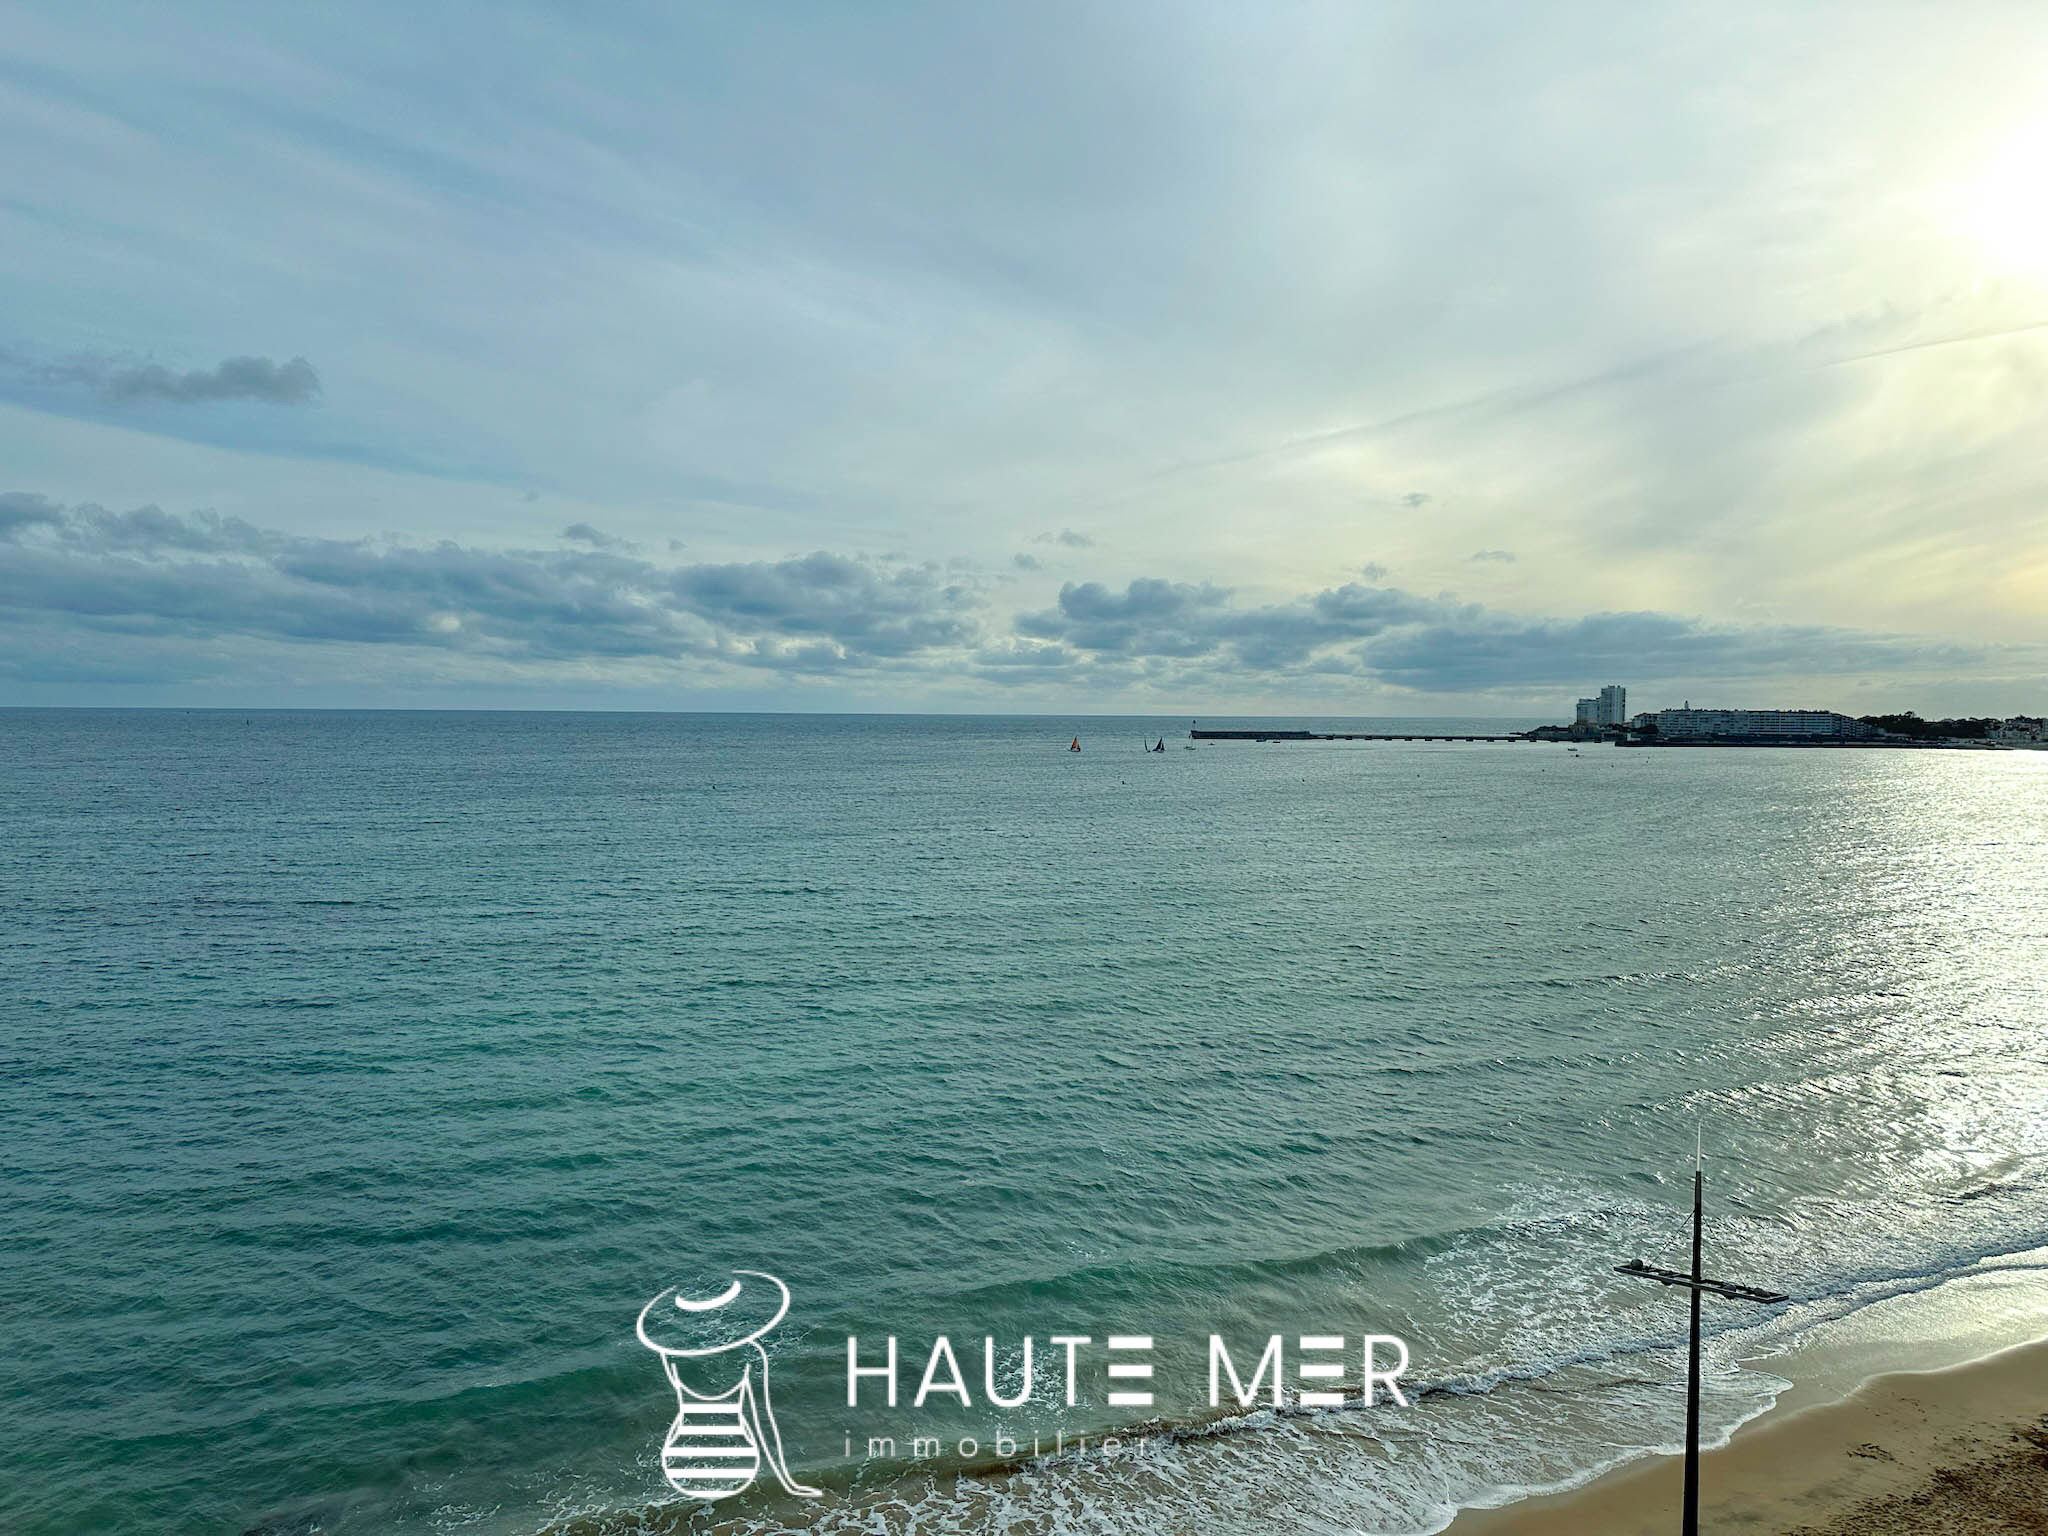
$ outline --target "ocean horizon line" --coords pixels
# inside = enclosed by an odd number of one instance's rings
[[[1060,711],[828,710],[591,708],[567,706],[362,705],[135,705],[89,704],[68,705],[0,704],[0,712],[27,714],[93,713],[98,714],[408,714],[539,715],[701,717],[1083,720],[1297,720],[1301,719],[1518,721],[1544,718],[1538,714],[1342,713],[1306,710],[1266,714],[1216,711],[1207,714],[1176,712]]]

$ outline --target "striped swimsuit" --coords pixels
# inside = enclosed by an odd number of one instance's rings
[[[761,1453],[746,1413],[751,1365],[729,1391],[711,1398],[694,1392],[679,1380],[671,1364],[669,1375],[678,1392],[679,1411],[662,1449],[662,1467],[667,1480],[678,1492],[703,1499],[719,1499],[742,1491],[751,1484],[760,1467]]]

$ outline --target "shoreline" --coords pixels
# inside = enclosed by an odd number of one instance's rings
[[[1813,1380],[1801,1381],[1771,1409],[1740,1426],[1724,1444],[1701,1452],[1702,1526],[1784,1536],[1941,1536],[1950,1533],[2048,1532],[2048,1314],[2041,1315],[2033,1338],[1963,1362],[1872,1374],[1843,1394]],[[1634,1459],[1571,1489],[1460,1511],[1447,1528],[1451,1536],[1667,1536],[1679,1517],[1683,1461],[1675,1454]]]

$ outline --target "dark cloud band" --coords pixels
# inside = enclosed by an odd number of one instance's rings
[[[1017,630],[1046,645],[1045,665],[1057,662],[1067,672],[1159,677],[1161,664],[1189,685],[1302,674],[1347,677],[1425,694],[1467,694],[1571,687],[1594,675],[1657,679],[1721,679],[1783,675],[1838,675],[1933,667],[1964,668],[1984,661],[1984,648],[1817,626],[1717,627],[1693,618],[1650,612],[1596,614],[1573,620],[1522,617],[1443,597],[1426,597],[1390,587],[1352,583],[1279,604],[1240,608],[1217,587],[1140,580],[1119,595],[1095,583],[1067,584],[1055,608],[1019,616]]]
[[[1984,649],[1816,626],[1728,627],[1651,611],[1537,619],[1360,581],[1271,604],[1242,605],[1228,588],[1159,579],[1066,583],[1053,606],[990,625],[985,585],[970,569],[821,552],[775,561],[657,564],[585,524],[564,531],[574,548],[496,550],[292,535],[209,513],[173,515],[151,505],[123,512],[0,493],[0,673],[23,679],[78,665],[76,640],[88,636],[110,677],[156,654],[224,641],[380,647],[438,656],[479,676],[507,668],[585,674],[609,664],[763,668],[793,676],[902,673],[921,681],[1104,690],[1138,687],[1187,698],[1314,677],[1437,695],[1546,691],[1614,675],[1643,680],[1842,675],[1981,665]]]
[[[116,404],[155,403],[187,404],[242,400],[282,405],[306,405],[318,399],[323,389],[317,372],[303,356],[280,363],[261,356],[231,356],[212,368],[177,372],[155,363],[126,364],[107,358],[82,357],[56,362],[33,362],[8,354],[0,354],[0,364],[21,375],[46,385],[83,387]]]
[[[151,507],[116,513],[95,506],[61,507],[41,497],[16,493],[0,497],[0,612],[137,638],[240,636],[289,641],[397,644],[468,653],[481,660],[580,662],[627,659],[695,659],[816,673],[871,666],[977,642],[980,597],[973,583],[933,567],[818,554],[777,562],[662,566],[609,549],[479,550],[444,541],[431,547],[289,536],[211,514],[176,516]]]

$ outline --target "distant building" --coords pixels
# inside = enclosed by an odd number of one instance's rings
[[[1626,721],[1626,689],[1620,685],[1606,685],[1595,697],[1579,699],[1576,703],[1574,724],[1579,727],[1594,728],[1625,725]]]
[[[1990,740],[2010,743],[2014,742],[2035,743],[2048,741],[2048,721],[2034,717],[2016,716],[1988,729],[1987,736]]]
[[[1755,710],[1697,709],[1689,707],[1668,709],[1637,717],[1655,724],[1657,734],[1665,739],[1742,738],[1823,739],[1873,739],[1883,734],[1879,729],[1854,718],[1831,711],[1809,710]]]

